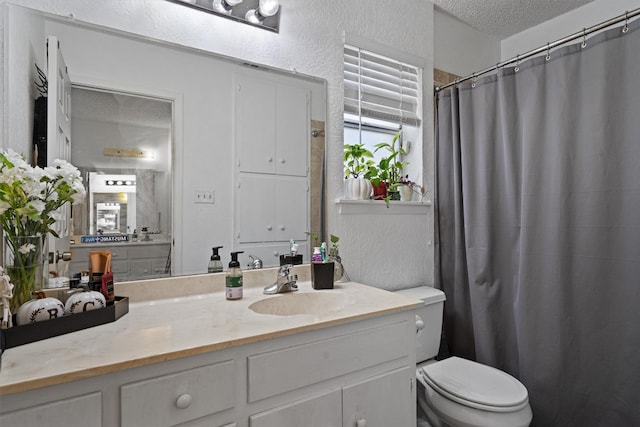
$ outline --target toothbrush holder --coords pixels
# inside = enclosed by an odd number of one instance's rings
[[[334,269],[335,265],[333,261],[329,262],[319,263],[315,262],[311,263],[311,277],[312,287],[317,290],[320,289],[334,289]]]

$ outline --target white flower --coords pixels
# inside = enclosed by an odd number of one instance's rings
[[[39,198],[43,194],[46,189],[46,184],[42,182],[30,178],[26,178],[22,183],[22,188],[26,195],[31,199],[35,198]]]
[[[35,250],[35,245],[31,243],[26,243],[22,245],[21,245],[19,249],[17,250],[21,253],[26,255],[27,254]]]
[[[51,220],[62,219],[59,209],[67,203],[77,203],[83,200],[86,193],[79,170],[69,163],[63,160],[56,160],[52,162],[52,166],[44,168],[32,167],[15,151],[9,149],[5,151],[0,151],[0,183],[7,185],[0,187],[0,218],[4,231],[9,235],[33,235],[54,232],[50,227]]]
[[[32,200],[30,204],[33,208],[37,211],[38,215],[42,215],[43,212],[46,206],[46,204],[44,201],[40,200]]]
[[[14,168],[23,169],[23,170],[27,170],[31,168],[29,164],[24,160],[23,156],[19,154],[13,150],[9,148],[6,153],[6,156],[9,161],[14,165]]]

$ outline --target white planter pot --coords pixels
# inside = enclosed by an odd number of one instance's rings
[[[401,201],[411,201],[413,196],[413,188],[407,185],[399,185],[398,188],[400,195]]]
[[[366,179],[362,178],[347,178],[345,185],[345,195],[347,199],[358,200],[366,200],[370,198],[372,190],[372,186],[370,181]]]

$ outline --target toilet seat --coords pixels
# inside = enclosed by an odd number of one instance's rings
[[[476,409],[493,412],[512,412],[520,410],[528,405],[528,394],[525,386],[515,378],[508,374],[492,367],[454,356],[444,360],[425,366],[421,368],[422,376],[427,383],[434,391],[451,400],[465,406]]]

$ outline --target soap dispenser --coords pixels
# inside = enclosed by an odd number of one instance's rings
[[[234,252],[231,252],[231,260],[228,266],[229,267],[227,271],[225,285],[225,290],[226,298],[229,300],[241,299],[243,296],[243,286],[242,271],[237,257],[239,253],[244,253],[244,251],[238,251]]]
[[[222,272],[223,270],[223,265],[220,258],[218,251],[219,249],[223,247],[223,246],[212,247],[212,255],[208,264],[208,273],[215,273]]]

